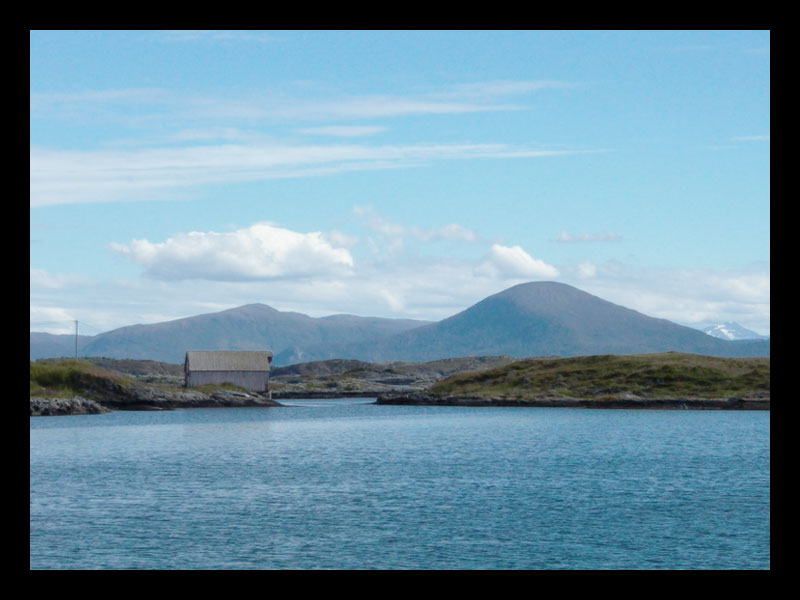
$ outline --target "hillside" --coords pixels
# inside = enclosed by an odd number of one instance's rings
[[[288,352],[297,357],[297,363],[303,358],[302,348],[334,342],[361,342],[416,327],[427,322],[402,319],[388,319],[338,315],[316,318],[294,312],[283,312],[262,304],[251,304],[234,309],[148,325],[133,325],[95,336],[84,348],[85,355],[117,358],[146,359],[177,364],[183,362],[186,350],[254,350],[271,349],[275,355],[274,364],[281,364],[280,352]]]
[[[534,282],[518,285],[491,296],[460,313],[439,322],[385,337],[368,345],[340,344],[309,349],[306,353],[307,361],[337,357],[375,362],[391,360],[427,361],[450,357],[508,354],[519,358],[554,355],[567,357],[600,354],[628,354],[676,351],[727,357],[769,356],[769,341],[730,341],[714,338],[698,330],[648,316],[604,300],[568,285],[552,282]]]
[[[388,395],[377,401],[386,404],[499,404],[555,406],[612,407],[749,408],[769,408],[770,386],[770,358],[752,358],[732,359],[671,352],[667,353],[634,355],[602,355],[552,359],[527,359],[478,373],[458,374],[433,384],[421,395]]]

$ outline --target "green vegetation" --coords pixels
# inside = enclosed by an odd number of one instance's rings
[[[101,357],[88,357],[81,359],[87,362],[113,371],[135,376],[167,376],[183,378],[184,370],[184,364],[174,364],[158,362],[151,360],[123,359],[116,359]]]
[[[229,383],[223,383],[221,384],[207,384],[196,386],[192,388],[195,391],[207,394],[212,394],[219,391],[235,391],[245,393],[250,393],[245,388]]]
[[[132,384],[131,378],[85,361],[76,359],[60,359],[56,360],[30,362],[30,397],[41,397],[64,398],[80,395],[94,396],[96,392],[122,391]]]
[[[554,395],[582,399],[613,399],[632,394],[644,398],[720,398],[755,393],[770,393],[770,358],[719,358],[701,355],[669,352],[671,353],[631,355],[603,355],[553,359],[525,359],[497,368],[479,372],[459,374],[436,383],[428,391],[438,396],[486,396],[523,399]]]
[[[163,369],[159,363],[152,362],[106,359],[102,359],[109,368],[96,364],[93,359],[46,359],[30,362],[30,416],[74,414],[86,414],[116,410],[171,410],[177,408],[219,407],[238,406],[278,406],[269,399],[260,395],[255,395],[234,384],[206,385],[188,390],[183,387],[183,380]],[[136,371],[141,374],[131,375],[130,371]],[[120,373],[116,366],[126,371]]]

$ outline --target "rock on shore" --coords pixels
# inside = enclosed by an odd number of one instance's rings
[[[97,400],[77,396],[73,398],[52,398],[30,397],[30,416],[45,416],[106,413],[112,410],[144,410],[153,411],[183,408],[253,407],[269,407],[282,406],[266,395],[247,393],[229,390],[221,390],[210,393],[206,393],[190,390],[158,390],[142,386],[126,396],[113,395]]]
[[[125,397],[110,397],[102,401],[103,405],[116,410],[170,410],[178,408],[250,407],[263,407],[280,406],[278,402],[273,401],[269,395],[222,389],[207,393],[185,388],[163,389],[147,386],[138,386]]]
[[[48,416],[63,415],[96,414],[107,413],[111,411],[93,400],[77,396],[72,398],[30,398],[30,416]]]

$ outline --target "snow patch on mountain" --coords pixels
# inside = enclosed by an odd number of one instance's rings
[[[731,340],[760,339],[764,339],[768,336],[763,336],[751,330],[745,328],[734,322],[727,322],[721,324],[711,325],[701,329],[707,334],[720,339]]]

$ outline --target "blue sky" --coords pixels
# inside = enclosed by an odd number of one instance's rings
[[[694,327],[731,320],[769,335],[769,31],[193,31],[32,31],[30,50],[31,331],[70,332],[78,319],[87,335],[131,324],[158,322],[258,302],[315,316],[339,313],[439,320],[519,282],[544,280],[561,281],[640,312]]]

